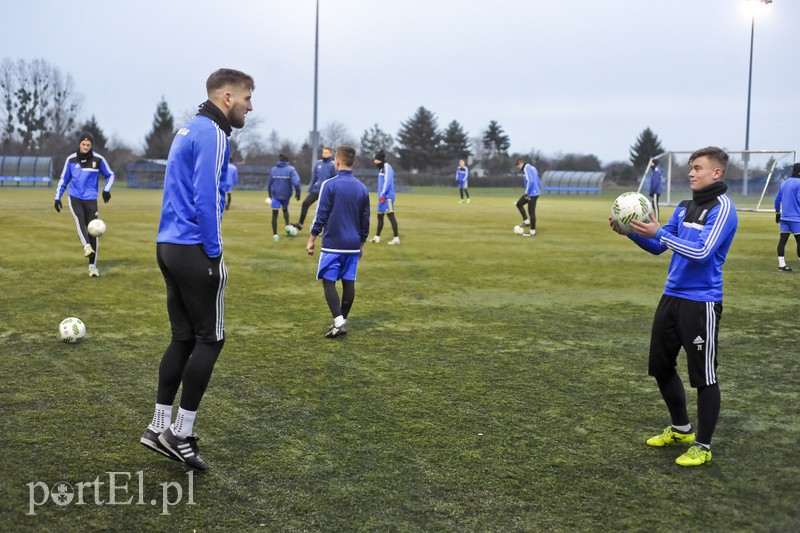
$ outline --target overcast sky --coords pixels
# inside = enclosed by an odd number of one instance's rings
[[[603,163],[628,159],[628,150],[644,127],[650,127],[668,150],[689,150],[712,144],[735,150],[744,148],[751,16],[744,0],[320,0],[318,128],[334,121],[344,124],[355,139],[374,124],[392,135],[422,105],[436,114],[440,128],[457,119],[472,138],[479,136],[491,120],[497,120],[511,139],[511,151],[596,154]],[[151,126],[156,106],[163,95],[178,122],[206,98],[204,83],[210,72],[222,66],[244,70],[256,79],[252,117],[259,117],[259,132],[266,138],[272,130],[295,143],[302,143],[313,125],[314,29],[315,0],[137,0],[129,3],[110,0],[4,2],[0,58],[45,60],[72,76],[84,100],[81,119],[94,115],[105,134],[140,149]],[[796,60],[800,45],[800,1],[776,0],[756,15],[750,138],[750,149],[797,149],[800,142],[800,70]]]

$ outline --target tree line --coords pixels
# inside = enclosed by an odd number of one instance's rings
[[[394,136],[374,124],[356,140],[342,123],[333,121],[320,130],[321,146],[347,144],[360,147],[360,166],[369,169],[374,153],[384,150],[401,170],[437,175],[452,172],[459,159],[465,159],[476,171],[473,176],[503,176],[511,174],[517,157],[531,161],[542,172],[549,169],[608,172],[610,179],[619,182],[635,181],[645,169],[651,157],[665,152],[659,139],[650,128],[645,128],[630,148],[628,162],[616,162],[603,166],[595,155],[571,153],[547,156],[537,151],[509,153],[511,140],[497,120],[491,120],[478,136],[472,137],[456,119],[441,128],[435,113],[421,105],[400,127]],[[116,139],[109,140],[93,115],[84,120],[80,119],[83,99],[70,75],[41,59],[13,61],[7,58],[0,61],[0,145],[5,155],[50,155],[57,162],[76,149],[76,136],[81,131],[89,131],[95,137],[94,148],[105,156],[115,171],[121,174],[128,162],[138,159],[166,159],[176,128],[174,117],[163,97],[156,106],[151,129],[143,140],[143,150],[137,150]],[[231,138],[232,159],[240,163],[267,166],[274,164],[279,154],[288,155],[302,175],[309,176],[312,158],[310,142],[306,141],[299,144],[282,138],[274,129],[265,139],[258,131],[259,117],[248,118],[248,127],[234,132]]]

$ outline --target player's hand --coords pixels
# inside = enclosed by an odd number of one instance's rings
[[[59,199],[55,199],[54,203],[54,207],[56,211],[60,213],[60,212],[63,206],[62,203],[63,202]]]
[[[609,224],[612,230],[620,235],[626,235],[621,229],[617,222],[611,216],[607,219],[609,220]]]
[[[526,194],[526,195],[523,196],[525,201],[530,201],[530,196]]]
[[[111,198],[111,196],[110,192],[106,191],[102,191],[102,196],[104,203],[108,203],[108,202]]]
[[[777,223],[779,224],[781,220],[781,213],[779,212],[778,211],[775,215],[775,223]]]
[[[301,196],[299,193],[295,195],[296,202],[297,201],[299,201],[301,197]]]
[[[314,252],[315,244],[315,240],[314,236],[310,236],[308,241],[307,243],[306,250],[309,256],[313,256]]]
[[[386,198],[385,197],[381,197],[380,196],[379,201],[382,203],[386,201]]]
[[[642,222],[634,219],[629,224],[633,231],[643,237],[648,238],[654,238],[657,232],[661,227],[655,217],[655,215],[652,211],[649,215],[650,221],[648,222]]]

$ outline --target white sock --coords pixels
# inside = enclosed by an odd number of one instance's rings
[[[164,431],[170,424],[171,419],[172,405],[165,405],[156,403],[153,418],[148,427],[152,430],[159,433]]]
[[[340,315],[334,318],[334,325],[337,329],[338,328],[342,327],[346,322],[346,321],[342,315]]]
[[[784,256],[780,256],[778,257],[779,267],[785,267],[786,265],[785,257]]]
[[[177,417],[171,427],[174,434],[180,437],[185,438],[192,434],[193,425],[196,415],[196,411],[189,411],[179,408]]]
[[[692,425],[688,424],[680,426],[672,424],[672,427],[676,430],[681,433],[689,433],[692,429]]]

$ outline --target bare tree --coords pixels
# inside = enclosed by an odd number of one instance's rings
[[[322,128],[320,133],[321,139],[321,146],[330,146],[335,149],[336,146],[343,145],[357,146],[354,138],[343,124],[337,121],[332,121]]]

